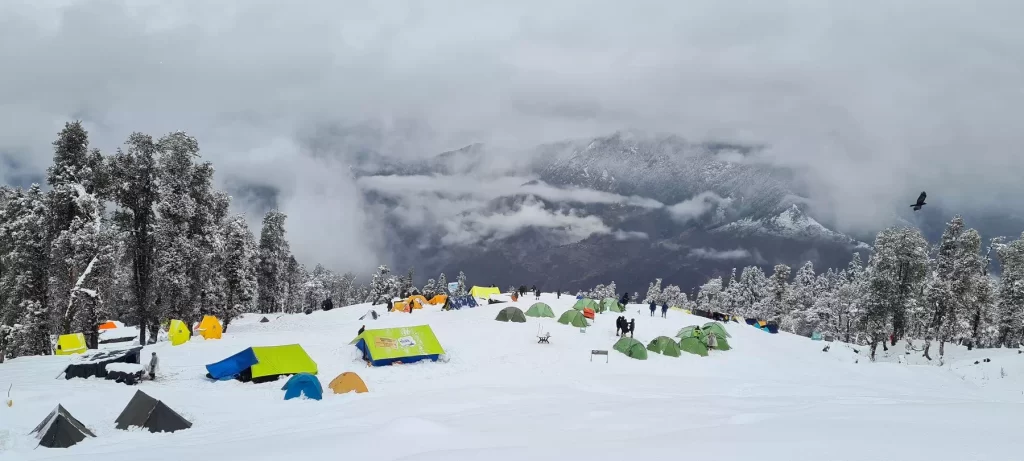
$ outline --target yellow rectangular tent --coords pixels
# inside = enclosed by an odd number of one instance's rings
[[[55,353],[57,355],[63,355],[80,354],[87,351],[86,341],[83,333],[73,333],[59,336]]]
[[[473,286],[470,291],[471,295],[476,298],[481,298],[488,299],[492,295],[500,295],[500,290],[496,287],[489,287]]]

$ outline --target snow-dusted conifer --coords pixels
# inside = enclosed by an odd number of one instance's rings
[[[225,285],[224,289],[225,297],[224,305],[215,313],[221,320],[226,331],[232,321],[244,312],[255,312],[255,304],[258,294],[257,265],[259,261],[258,254],[258,248],[253,234],[243,216],[236,216],[228,220],[224,228],[224,257],[222,268]]]
[[[904,228],[889,228],[880,232],[876,238],[874,246],[875,252],[871,260],[866,287],[866,306],[862,324],[871,346],[871,356],[873,361],[876,346],[886,339],[887,333],[893,333],[895,338],[900,338],[904,333],[908,308],[920,296],[927,271],[928,255],[928,245],[918,229]]]
[[[466,276],[464,272],[460,271],[457,280],[458,286],[455,296],[463,296],[468,295],[469,286],[467,286],[467,281]]]
[[[287,301],[287,265],[290,254],[290,249],[285,237],[285,225],[286,215],[276,210],[271,210],[264,216],[259,245],[259,265],[257,270],[258,290],[258,308],[261,313],[272,313],[284,311]]]
[[[390,300],[392,295],[392,287],[389,286],[389,280],[391,279],[390,270],[386,265],[380,265],[371,278],[370,287],[370,293],[365,302],[371,303],[371,305],[382,304]]]
[[[649,283],[649,288],[645,297],[643,301],[644,304],[655,303],[659,303],[662,299],[662,278],[658,278],[654,282]]]
[[[1020,238],[999,247],[997,251],[1002,271],[1000,276],[998,292],[999,325],[998,342],[1005,347],[1017,347],[1021,344],[1024,337],[1024,232]]]
[[[448,288],[448,282],[445,274],[442,272],[439,276],[436,283],[437,293],[442,294],[449,295]]]

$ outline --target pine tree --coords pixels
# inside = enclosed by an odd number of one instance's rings
[[[862,321],[863,330],[868,336],[871,346],[871,357],[873,361],[877,345],[885,340],[887,330],[892,331],[894,339],[901,338],[905,331],[908,308],[919,299],[927,272],[928,258],[928,244],[917,229],[905,228],[890,228],[880,232],[876,238],[874,247],[875,253],[871,260],[866,287],[866,307]]]
[[[158,198],[157,163],[157,148],[150,136],[134,132],[127,141],[127,151],[120,150],[109,160],[108,170],[114,187],[110,188],[112,198],[119,208],[114,214],[114,221],[125,237],[125,257],[130,268],[131,298],[128,302],[134,306],[133,316],[140,329],[140,344],[147,344],[147,331],[159,322],[155,315],[155,291],[154,280],[156,245],[154,227],[156,223],[155,206]]]
[[[716,277],[709,280],[698,289],[697,300],[697,308],[703,311],[718,313],[722,312],[722,308],[721,297],[723,289],[721,277]]]
[[[818,322],[811,322],[816,325],[809,325],[807,319],[808,315],[813,307],[817,296],[816,289],[817,280],[812,262],[807,261],[797,272],[784,303],[785,309],[783,327],[787,330],[799,335],[809,336]]]
[[[663,289],[655,302],[660,305],[665,304],[672,306],[682,306],[687,303],[688,300],[686,294],[677,285],[669,285]]]
[[[439,294],[451,295],[448,290],[448,282],[444,273],[442,273],[438,276],[436,287]]]
[[[760,307],[764,304],[762,302],[767,296],[767,279],[763,271],[757,266],[748,266],[742,270],[735,295],[739,313],[744,316],[759,319],[766,319],[764,313],[760,311]]]
[[[791,269],[788,265],[782,264],[777,264],[774,269],[773,275],[767,279],[765,286],[765,296],[759,300],[755,306],[754,311],[759,318],[773,320],[781,323],[786,310],[786,304],[790,296],[789,292],[790,290],[789,281]]]
[[[460,271],[457,280],[458,286],[455,296],[464,296],[468,295],[468,288],[467,283],[466,276],[464,272]]]
[[[386,303],[392,299],[392,287],[389,286],[390,274],[390,269],[385,265],[380,265],[375,274],[371,277],[369,297],[364,301],[374,305]]]
[[[190,325],[199,318],[199,306],[195,304],[196,295],[191,275],[200,250],[189,236],[190,226],[196,212],[197,205],[191,194],[192,175],[194,166],[193,159],[198,157],[198,145],[195,139],[181,132],[176,132],[161,138],[157,143],[159,155],[158,185],[159,199],[156,205],[157,215],[155,230],[157,268],[155,272],[156,289],[161,311],[161,320],[166,318],[179,319]]]
[[[1024,338],[1024,232],[1020,238],[1009,243],[998,247],[997,252],[1000,262],[1001,272],[997,297],[1000,321],[999,326],[998,343],[1005,347],[1018,347]]]
[[[50,217],[43,192],[35,184],[27,191],[16,190],[8,192],[0,217],[0,243],[4,271],[0,275],[0,291],[4,292],[4,305],[0,307],[0,323],[9,325],[8,354],[13,356],[51,354],[50,334],[55,332],[51,320],[49,305],[49,293],[50,247],[48,235]]]
[[[644,304],[657,303],[662,300],[662,279],[658,277],[655,281],[649,284],[649,288],[645,297],[643,301]]]
[[[289,255],[286,259],[284,266],[285,267],[283,279],[284,285],[282,297],[284,301],[284,312],[295,313],[308,311],[310,312],[318,307],[311,304],[308,294],[311,288],[308,282],[309,278],[309,274],[304,265],[300,264],[293,255]]]
[[[422,292],[427,299],[431,299],[438,294],[437,286],[436,288],[437,282],[432,278],[427,280],[427,281],[423,287]]]
[[[213,188],[213,178],[214,170],[211,163],[205,162],[192,167],[189,195],[196,206],[189,223],[188,237],[193,249],[189,268],[190,290],[192,294],[192,302],[200,313],[204,315],[215,312],[221,312],[234,315],[227,306],[227,286],[223,268],[225,261],[224,244],[225,228],[230,198],[224,193]]]
[[[730,277],[723,289],[721,295],[721,301],[720,301],[722,312],[731,315],[738,313],[740,305],[739,304],[739,285],[737,279],[737,269],[733,268],[731,272]]]
[[[931,329],[940,342],[940,356],[944,355],[945,343],[967,332],[977,299],[978,287],[984,268],[980,252],[981,240],[977,232],[972,229],[966,229],[961,216],[955,216],[948,224],[940,242],[935,263],[935,275],[928,289],[929,295],[928,301],[933,308],[934,313]]]
[[[253,234],[242,216],[235,216],[226,223],[224,230],[224,258],[222,267],[224,282],[225,301],[220,310],[215,313],[222,322],[225,332],[233,320],[245,312],[253,312],[258,294],[257,265],[259,261],[257,245]]]
[[[286,215],[276,210],[271,210],[264,216],[259,247],[259,265],[257,270],[258,292],[258,308],[261,313],[268,313],[283,312],[288,301],[287,296],[287,265],[290,254],[289,246],[285,238],[285,225]]]

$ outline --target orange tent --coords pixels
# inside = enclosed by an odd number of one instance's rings
[[[118,327],[113,321],[108,321],[98,326],[98,330],[100,331],[119,328]]]
[[[393,311],[406,312],[410,311],[409,304],[405,301],[395,301],[393,304]]]
[[[335,394],[341,394],[349,392],[364,393],[369,391],[362,379],[356,374],[352,372],[344,372],[332,380],[328,387],[333,390]]]
[[[435,305],[443,305],[447,300],[447,295],[442,294],[437,294],[427,302],[430,304]]]
[[[422,309],[424,304],[429,304],[428,300],[424,296],[420,295],[409,296],[405,301],[415,309]]]
[[[592,321],[595,317],[595,312],[593,309],[589,308],[584,308],[583,311],[583,315],[585,318],[592,319]]]

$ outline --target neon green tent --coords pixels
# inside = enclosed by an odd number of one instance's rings
[[[568,310],[559,317],[558,322],[564,324],[582,328],[589,326],[587,319],[583,315],[581,311],[573,310]]]
[[[585,308],[590,308],[596,312],[600,312],[600,306],[595,300],[584,298],[577,301],[573,307],[576,311],[581,311]]]
[[[366,330],[350,342],[363,352],[363,359],[373,366],[390,365],[396,362],[411,363],[423,360],[430,360],[437,361],[444,351],[429,325],[421,325],[408,327]]]
[[[727,332],[723,325],[718,322],[707,322],[702,328],[703,330],[708,331],[714,332],[717,336],[726,338],[731,337]]]
[[[547,317],[554,318],[555,316],[550,306],[544,303],[534,303],[525,313],[526,316],[535,317]]]
[[[700,338],[693,336],[689,336],[681,339],[679,343],[679,350],[706,357],[708,354],[708,350],[705,344]]]
[[[606,298],[601,301],[600,307],[602,312],[607,311],[620,313],[624,311],[624,310],[616,299],[612,298]]]
[[[621,352],[631,358],[642,360],[647,360],[647,349],[645,349],[642,343],[632,338],[622,337],[614,344],[613,348],[618,351]]]
[[[518,308],[514,306],[510,306],[501,310],[494,320],[506,322],[525,323],[526,319],[524,313]]]
[[[251,366],[252,379],[256,379],[260,377],[304,373],[317,374],[318,370],[317,365],[299,344],[258,347],[251,348],[258,362]]]
[[[678,346],[673,339],[666,336],[659,336],[653,340],[648,344],[647,349],[653,352],[673,357],[679,357],[681,354]]]

